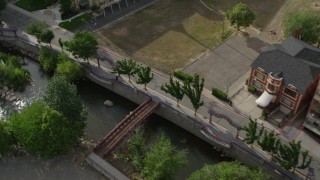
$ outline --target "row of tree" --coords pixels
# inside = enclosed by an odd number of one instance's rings
[[[198,74],[195,74],[193,80],[192,84],[188,81],[184,81],[182,86],[179,81],[175,80],[174,82],[172,74],[170,76],[169,83],[166,83],[160,87],[164,92],[168,93],[177,99],[177,106],[179,106],[179,102],[183,99],[184,95],[188,96],[195,110],[194,114],[196,115],[198,109],[204,104],[201,98],[201,94],[203,90],[204,83],[204,79],[200,79]],[[146,85],[153,79],[153,75],[151,73],[151,67],[144,67],[141,65],[137,65],[136,62],[131,59],[127,60],[125,59],[117,61],[117,65],[113,67],[113,73],[117,73],[119,76],[123,74],[127,75],[129,79],[129,82],[131,82],[131,77],[137,75],[136,84],[144,84],[146,90],[147,90]]]
[[[277,162],[284,168],[288,170],[292,170],[294,172],[296,168],[300,169],[304,169],[308,167],[312,161],[312,157],[308,156],[308,151],[303,151],[301,147],[301,141],[295,142],[297,141],[292,141],[287,144],[283,144],[279,138],[275,136],[274,131],[270,132],[266,131],[263,126],[259,131],[258,128],[258,124],[256,120],[250,119],[250,123],[242,129],[246,132],[246,136],[243,140],[252,147],[255,142],[261,147],[261,149],[267,152],[271,155],[271,160]],[[302,157],[302,161],[300,161],[300,157]]]
[[[78,141],[79,138],[83,136],[85,127],[86,127],[85,121],[87,117],[87,112],[80,98],[77,94],[77,90],[75,85],[71,84],[61,76],[54,76],[49,82],[43,98],[34,102],[25,108],[19,113],[10,116],[6,122],[0,120],[0,155],[3,155],[13,148],[18,147],[24,147],[30,154],[39,155],[45,157],[53,157],[61,154],[65,152],[69,146]]]

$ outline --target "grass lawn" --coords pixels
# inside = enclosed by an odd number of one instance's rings
[[[79,16],[75,18],[74,17],[71,21],[67,21],[59,23],[59,26],[65,29],[70,30],[71,30],[80,25],[86,23],[86,22],[91,20],[92,18],[93,17],[89,14],[84,14]]]
[[[136,60],[153,67],[168,73],[172,73],[174,69],[181,68],[192,62],[199,54],[206,51],[210,48],[214,47],[221,43],[222,27],[222,18],[204,8],[198,1],[190,0],[160,0],[153,5],[128,17],[109,27],[98,30],[96,35],[101,43],[126,54]],[[226,21],[223,26],[225,30],[230,27]]]
[[[210,7],[216,10],[224,12],[240,2],[242,2],[248,5],[256,14],[256,19],[253,25],[259,28],[263,28],[271,21],[273,17],[282,6],[285,2],[287,0],[201,0],[203,1]],[[298,0],[301,1],[306,1],[304,0]]]
[[[288,8],[286,12],[287,13],[292,13],[300,11],[305,12],[309,12],[320,13],[320,1],[318,0],[307,0],[309,1],[303,0],[295,0]]]
[[[52,5],[58,1],[56,0],[20,0],[16,2],[15,5],[26,10],[30,12],[33,11],[44,9],[49,6]]]

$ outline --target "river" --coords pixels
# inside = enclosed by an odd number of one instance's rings
[[[134,110],[138,105],[90,81],[84,80],[77,83],[78,91],[88,111],[88,116],[86,134],[86,139],[96,142],[113,129],[129,112]],[[186,149],[188,153],[188,165],[180,169],[176,174],[175,179],[184,179],[197,169],[201,168],[205,164],[211,164],[216,163],[222,160],[219,153],[213,149],[213,147],[183,129],[156,115],[153,115],[144,123],[146,136],[151,140],[162,134],[170,138],[172,143],[180,149]],[[22,100],[15,104],[5,103],[6,104],[1,103],[0,117],[6,117],[11,113],[17,111],[27,104],[38,98],[41,98],[48,80],[48,77],[41,70],[38,64],[27,59],[27,65],[22,67],[29,70],[32,76],[32,81],[29,86],[27,86],[23,92],[18,92],[17,95]],[[69,174],[70,167],[64,170],[59,167],[51,167],[50,169],[46,169],[43,177],[51,176],[50,178],[68,179],[71,175],[62,176],[52,172],[58,171],[64,174]],[[33,178],[37,175],[30,172],[35,171],[31,168],[37,168],[35,164],[31,166],[23,166],[16,164],[24,160],[15,161],[17,160],[9,160],[9,164],[14,167],[15,170],[25,172],[28,170],[19,168],[29,168],[30,169],[28,179]],[[14,179],[18,175],[14,172],[10,173],[13,169],[11,170],[2,163],[0,163],[0,173],[3,174],[4,172],[7,179]],[[78,172],[73,169],[71,173],[81,173],[72,177],[82,177],[81,179],[92,174],[92,169],[82,169],[82,171]],[[106,107],[102,104],[106,99],[110,100],[114,103],[114,107]],[[101,178],[98,174],[90,177],[91,180],[94,177]],[[60,162],[60,166],[64,166],[64,163]],[[1,173],[1,169],[5,171]],[[48,160],[42,160],[46,162]],[[88,173],[85,171],[91,171]]]

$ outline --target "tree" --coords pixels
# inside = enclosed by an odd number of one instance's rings
[[[292,169],[293,173],[294,172],[296,168],[303,169],[307,168],[310,164],[313,158],[308,155],[308,151],[302,151],[301,148],[301,141],[295,142],[296,141],[292,141],[288,143],[290,144],[288,145],[284,144],[280,145],[279,150],[277,156],[279,163],[282,167],[288,170]],[[302,161],[299,165],[299,161],[300,153],[302,156]],[[308,158],[309,156],[309,160]]]
[[[81,32],[76,32],[73,38],[69,41],[65,41],[64,44],[67,50],[71,52],[76,58],[82,58],[85,60],[89,62],[88,59],[96,55],[98,47],[97,48],[98,43],[96,39],[92,33],[86,30]]]
[[[71,126],[70,126],[61,113],[47,106],[44,102],[40,101],[36,101],[29,106],[24,109],[20,114],[15,114],[9,118],[12,128],[17,139],[19,143],[23,145],[29,153],[34,154],[38,154],[44,157],[53,157],[61,154],[66,151],[67,146],[75,140],[73,137],[72,131],[69,131]]]
[[[183,88],[184,94],[186,94],[189,98],[194,108],[195,109],[194,114],[196,117],[197,110],[204,104],[202,100],[201,102],[201,94],[203,89],[204,83],[204,79],[202,78],[200,83],[199,81],[199,75],[197,74],[195,74],[193,79],[193,83],[192,87],[193,87],[192,89],[189,81],[185,81],[184,84]]]
[[[41,42],[48,43],[50,46],[51,48],[51,42],[54,38],[54,36],[53,31],[49,30],[47,30],[43,32],[40,36],[40,38]]]
[[[298,13],[294,13],[286,15],[283,20],[284,30],[285,36],[287,37],[292,35],[299,39],[313,44],[314,43],[318,42],[318,46],[319,48],[320,40],[320,15],[310,12],[296,12]]]
[[[128,149],[130,153],[132,156],[132,162],[135,167],[140,171],[143,169],[144,162],[143,162],[147,151],[147,147],[146,145],[143,131],[139,128],[131,135],[128,144]]]
[[[11,147],[14,143],[14,141],[9,124],[6,122],[2,120],[0,120],[0,158],[3,154],[4,156],[11,148]]]
[[[177,150],[175,146],[172,145],[169,139],[163,136],[160,136],[156,143],[152,145],[150,151],[148,151],[144,160],[144,165],[142,173],[146,179],[172,179],[172,177],[180,167],[186,164],[186,152],[181,150]]]
[[[46,47],[42,47],[40,50],[39,57],[39,61],[44,71],[48,73],[53,73],[56,68],[58,63],[60,62],[58,58],[58,53],[53,50]]]
[[[6,0],[0,0],[0,10],[4,10],[6,8],[7,2]]]
[[[47,31],[48,27],[48,26],[45,22],[42,22],[38,23],[34,23],[27,26],[27,33],[28,33],[35,36],[36,37],[39,44],[41,44],[42,40],[41,38],[46,31]]]
[[[151,74],[151,68],[149,67],[138,67],[137,70],[137,76],[138,78],[136,82],[138,84],[144,84],[145,91],[146,90],[147,90],[146,86],[148,82],[149,83],[153,78],[153,76]]]
[[[69,60],[68,61],[64,61],[58,64],[55,73],[60,76],[63,76],[66,80],[70,82],[74,82],[77,81],[83,77],[84,73],[83,69],[82,69],[81,65],[73,61]]]
[[[257,129],[257,120],[253,121],[250,117],[250,122],[247,127],[246,125],[243,129],[246,133],[246,137],[244,138],[244,142],[245,142],[250,145],[251,145],[251,147],[253,146],[254,142],[259,140],[261,135],[263,134],[264,128],[263,126],[260,130],[258,134]]]
[[[179,107],[179,101],[181,101],[182,100],[184,96],[184,92],[181,85],[180,85],[179,81],[176,80],[176,81],[173,80],[173,76],[171,75],[170,74],[169,84],[165,83],[165,84],[161,86],[161,90],[162,90],[167,93],[168,93],[172,96],[176,98],[177,102],[177,106]]]
[[[72,1],[70,0],[60,0],[58,1],[60,5],[60,9],[59,9],[62,14],[66,14],[68,15],[70,13],[72,5]]]
[[[61,38],[58,39],[59,47],[60,45],[62,52],[64,49],[63,50],[64,45],[63,42]]]
[[[281,144],[280,139],[276,138],[274,132],[275,131],[269,132],[265,131],[264,134],[264,136],[262,140],[260,139],[258,142],[258,143],[262,149],[263,150],[269,152],[271,156],[271,159],[273,159],[273,156],[276,155],[279,149],[279,147]]]
[[[256,16],[254,12],[245,4],[240,2],[240,3],[233,7],[233,9],[226,12],[227,19],[230,21],[231,25],[236,25],[238,31],[241,26],[245,27],[249,27],[253,22],[254,21]]]
[[[78,139],[82,136],[84,132],[84,128],[86,127],[85,121],[87,117],[87,111],[86,111],[83,103],[77,93],[76,86],[70,83],[64,78],[60,76],[54,76],[49,82],[43,98],[47,105],[57,111],[61,113],[66,119],[72,127],[70,131],[74,137],[74,139]]]
[[[253,169],[241,164],[237,161],[233,161],[229,162],[220,162],[216,164],[210,165],[206,165],[202,168],[192,173],[188,180],[197,180],[222,179],[229,180],[227,179],[247,180],[251,179],[254,180],[267,180],[271,179],[268,175],[259,169]]]
[[[124,59],[122,60],[117,61],[115,66],[113,68],[113,73],[117,73],[118,75],[125,74],[128,76],[129,80],[130,83],[130,77],[134,75],[135,74],[136,74],[138,67],[137,69],[137,65],[136,62],[131,59],[128,60]]]

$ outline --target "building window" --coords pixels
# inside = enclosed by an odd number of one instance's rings
[[[282,96],[281,101],[282,103],[288,107],[293,108],[294,104],[294,102],[285,97]]]
[[[259,89],[262,89],[263,88],[262,84],[258,82],[255,80],[253,80],[253,84],[252,85]]]
[[[287,87],[284,88],[284,93],[289,96],[295,99],[296,99],[297,96],[297,92],[293,91],[295,90],[290,89]]]
[[[268,82],[268,86],[267,87],[270,92],[274,92],[275,90],[275,86],[269,83]]]
[[[254,75],[256,78],[262,81],[265,81],[266,76],[260,72],[256,70],[255,69]]]

